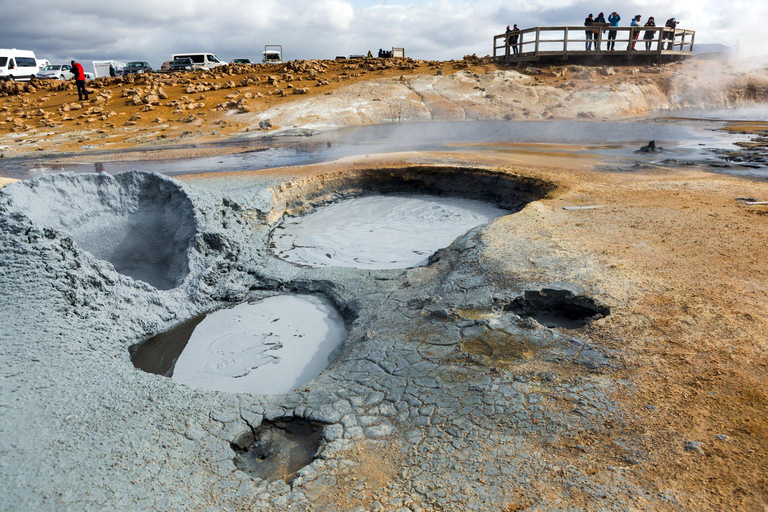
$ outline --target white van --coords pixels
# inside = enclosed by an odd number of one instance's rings
[[[0,79],[5,80],[31,80],[39,70],[38,63],[33,51],[12,49],[0,49]]]
[[[203,53],[195,52],[193,53],[181,53],[172,55],[172,61],[181,58],[190,58],[197,69],[211,69],[220,66],[225,65],[225,62],[221,61],[214,53]]]

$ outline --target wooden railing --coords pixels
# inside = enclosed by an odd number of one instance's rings
[[[695,36],[695,31],[677,28],[657,27],[610,27],[606,25],[592,25],[594,26],[535,27],[494,36],[493,57],[502,60],[534,60],[542,56],[595,55],[639,56],[686,55],[692,54]],[[592,38],[587,38],[587,30],[591,33]],[[513,43],[515,35],[518,41]]]

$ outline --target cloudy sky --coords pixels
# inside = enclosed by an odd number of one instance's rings
[[[645,1],[615,0],[603,4],[573,0],[506,0],[502,1],[454,0],[417,1],[413,0],[74,0],[0,0],[0,48],[33,49],[38,57],[60,62],[72,60],[147,60],[156,68],[174,52],[211,51],[226,61],[236,58],[260,59],[264,44],[283,44],[286,59],[328,58],[394,47],[405,47],[407,56],[426,59],[451,59],[474,53],[484,55],[492,52],[492,35],[502,33],[507,24],[516,23],[521,27],[570,24],[581,25],[587,14],[617,10],[622,17],[621,25],[628,25],[632,15],[654,16],[658,23],[674,16],[681,21],[680,27],[697,30],[696,43],[720,43],[733,46],[738,40],[743,56],[768,56],[764,24],[768,19],[768,0],[653,0]]]

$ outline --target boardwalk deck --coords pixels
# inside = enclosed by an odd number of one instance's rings
[[[695,32],[687,29],[660,27],[609,27],[605,24],[590,26],[536,27],[494,36],[493,58],[507,63],[544,61],[549,62],[595,62],[608,63],[630,62],[637,63],[687,59],[693,56]],[[587,38],[587,30],[591,33],[591,39]],[[612,43],[614,49],[608,49]]]

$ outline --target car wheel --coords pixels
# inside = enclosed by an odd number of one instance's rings
[[[62,81],[64,80],[64,76],[63,75],[59,75],[58,78],[58,80],[62,80]]]
[[[15,81],[15,77],[13,75],[9,75],[7,79],[10,81]]]

